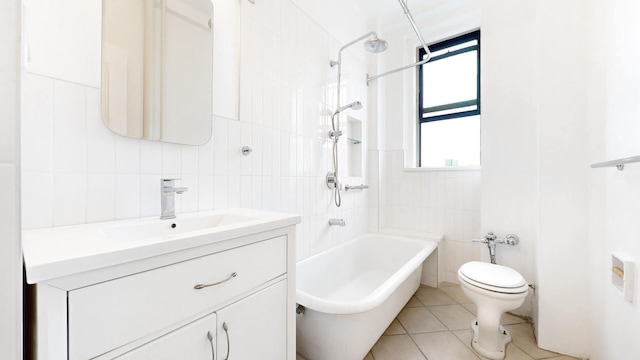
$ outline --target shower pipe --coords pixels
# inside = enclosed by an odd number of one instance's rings
[[[379,39],[376,32],[372,31],[346,44],[339,49],[337,61],[331,61],[330,64],[331,67],[338,66],[338,71],[337,94],[337,108],[340,109],[340,95],[341,73],[341,55],[343,50],[350,46],[371,36],[375,41]],[[338,128],[333,131],[339,131],[339,122],[338,124]]]
[[[362,108],[361,102],[357,101],[341,107],[340,105],[341,73],[341,55],[343,50],[352,45],[369,37],[373,38],[365,43],[365,49],[370,52],[381,52],[387,49],[387,45],[386,41],[379,39],[376,32],[372,31],[346,44],[339,49],[337,61],[330,61],[330,67],[338,66],[337,99],[337,110],[332,114],[331,119],[332,129],[329,133],[329,137],[333,142],[332,150],[333,170],[327,173],[326,178],[326,183],[329,188],[334,190],[334,202],[338,208],[341,206],[341,193],[338,174],[339,163],[338,148],[338,142],[341,135],[339,114],[346,109],[351,108],[358,110]]]
[[[426,58],[416,63],[404,66],[400,68],[389,71],[378,75],[372,76],[367,75],[367,80],[366,82],[368,87],[370,82],[382,77],[401,71],[418,66],[422,65],[428,62],[431,57],[431,53],[419,29],[416,24],[410,11],[407,5],[407,0],[398,0],[401,6],[417,37],[420,42],[425,50],[426,54]]]

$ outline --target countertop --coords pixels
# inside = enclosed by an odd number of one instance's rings
[[[28,230],[22,232],[22,244],[28,284],[33,284],[75,274],[135,261],[205,245],[212,244],[300,223],[301,219],[299,215],[244,209],[229,209],[220,211],[202,212],[178,215],[177,219],[161,220],[157,217],[113,221]],[[209,215],[228,215],[252,218],[243,222],[220,225],[208,228],[183,233],[158,236],[151,235],[141,239],[115,239],[106,235],[104,230],[128,226],[178,223]]]

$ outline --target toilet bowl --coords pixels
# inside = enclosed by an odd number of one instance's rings
[[[514,310],[521,306],[528,292],[528,284],[520,274],[512,268],[494,264],[472,261],[461,266],[458,271],[458,277],[461,289],[464,293],[477,307],[477,318],[471,325],[473,332],[472,348],[479,354],[487,358],[499,360],[505,357],[505,347],[511,340],[510,334],[500,325],[501,315],[505,312]]]

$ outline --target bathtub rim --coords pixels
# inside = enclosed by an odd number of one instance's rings
[[[417,253],[397,271],[387,279],[368,295],[363,298],[352,301],[328,301],[324,299],[310,294],[296,287],[296,302],[303,306],[319,312],[334,314],[351,314],[365,312],[380,306],[403,282],[408,277],[437,249],[442,236],[437,234],[428,234],[428,236],[418,237],[413,237],[402,235],[397,235],[386,233],[368,233],[357,237],[344,243],[302,260],[296,263],[296,267],[300,264],[307,262],[324,255],[350,243],[367,238],[382,237],[387,239],[405,241],[421,245],[423,248]]]

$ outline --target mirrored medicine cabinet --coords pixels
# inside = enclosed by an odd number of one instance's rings
[[[210,139],[212,130],[213,56],[213,5],[211,0],[102,0],[102,80],[101,84],[102,118],[107,127],[115,133],[127,137],[183,144],[202,145]]]

